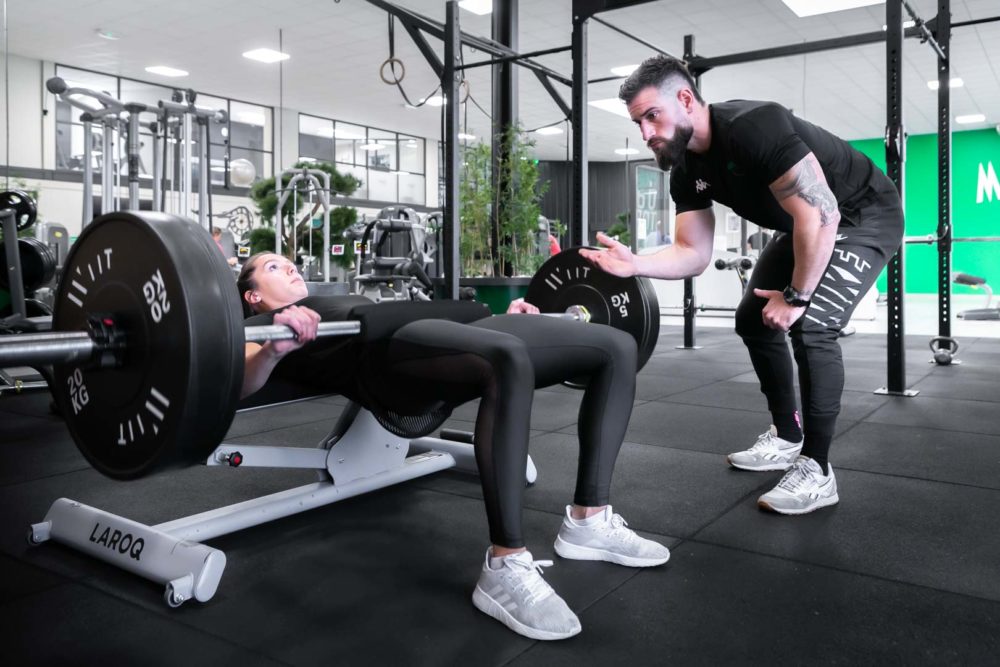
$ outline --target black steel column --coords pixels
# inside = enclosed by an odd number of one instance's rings
[[[683,311],[684,322],[683,327],[683,344],[676,349],[700,349],[695,344],[696,296],[694,282],[694,278],[684,278]],[[695,56],[695,40],[694,35],[689,34],[684,36],[684,60],[690,62]],[[696,85],[700,90],[700,82],[701,76],[700,72],[692,72]]]
[[[457,300],[461,266],[459,252],[460,217],[459,204],[459,145],[458,141],[459,115],[459,82],[461,75],[455,68],[459,63],[461,53],[459,19],[459,11],[457,0],[449,0],[446,5],[446,17],[444,41],[445,53],[441,82],[442,94],[445,99],[445,135],[442,139],[444,146],[443,156],[444,162],[445,189],[444,214],[442,238],[443,250],[442,254],[445,298]]]
[[[903,127],[902,106],[902,57],[903,35],[902,0],[887,0],[886,5],[886,60],[887,124],[885,140],[886,160],[886,173],[896,186],[901,199],[905,202],[904,193],[905,132]],[[897,395],[908,395],[905,384],[904,309],[903,260],[905,245],[901,245],[887,265],[888,322],[887,329],[887,385],[875,392]]]
[[[572,96],[573,162],[571,219],[568,228],[568,243],[570,247],[586,245],[589,239],[589,233],[587,219],[589,215],[588,132],[588,93],[587,89],[588,73],[587,57],[588,52],[587,35],[589,14],[584,13],[581,8],[582,3],[575,0],[573,4],[572,36],[573,82]]]
[[[950,108],[950,40],[951,30],[950,0],[939,0],[936,22],[935,39],[945,57],[938,57],[938,189],[939,193],[937,237],[938,235],[938,336],[951,337],[951,260],[953,232],[951,222],[951,131]]]
[[[511,60],[493,66],[492,110],[493,114],[492,139],[492,180],[493,190],[497,194],[491,217],[491,240],[494,250],[493,257],[494,275],[510,276],[514,273],[511,263],[502,261],[501,245],[509,245],[512,239],[501,236],[501,223],[507,221],[509,201],[501,194],[509,189],[510,172],[501,169],[501,165],[508,163],[509,143],[504,140],[507,134],[518,120],[518,65]],[[514,51],[518,51],[518,0],[493,0],[492,25],[492,39]]]

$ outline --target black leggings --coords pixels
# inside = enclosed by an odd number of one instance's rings
[[[525,546],[521,526],[522,495],[525,486],[530,416],[534,389],[577,378],[587,381],[578,422],[580,453],[574,503],[585,506],[607,505],[614,466],[630,417],[635,391],[637,347],[632,336],[604,325],[585,324],[541,316],[520,314],[494,316],[465,325],[443,320],[419,320],[401,327],[391,338],[385,364],[424,400],[432,396],[454,405],[481,398],[475,430],[475,454],[481,478],[492,544],[513,548]]]
[[[841,225],[831,260],[823,277],[813,293],[812,301],[802,317],[791,326],[789,333],[799,373],[804,436],[803,455],[825,462],[840,410],[844,381],[844,368],[838,339],[840,330],[847,324],[856,306],[875,282],[879,274],[901,243],[904,216],[894,191],[885,195],[882,203],[862,209],[858,226]],[[790,283],[794,266],[792,235],[778,233],[764,249],[754,269],[746,292],[736,312],[736,330],[746,345],[771,413],[790,414],[796,410],[792,365],[784,333],[764,326],[761,313],[767,300],[754,295],[753,289],[782,290]]]

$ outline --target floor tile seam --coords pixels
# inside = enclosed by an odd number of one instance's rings
[[[862,571],[854,570],[804,559],[770,553],[701,538],[692,537],[685,540],[687,542],[720,548],[770,559],[803,565],[824,570],[837,572],[916,589],[934,591],[969,599],[982,601],[995,604],[1000,608],[1000,597],[992,598],[944,588],[897,579]],[[678,544],[675,549],[682,545]]]
[[[747,502],[773,484],[773,480],[765,480],[742,496],[730,504],[700,527],[689,533],[685,540],[697,540],[698,535],[723,518],[742,504]]]
[[[228,636],[215,634],[206,630],[200,625],[187,622],[182,618],[174,614],[169,610],[164,614],[153,611],[126,596],[117,594],[113,586],[109,587],[101,586],[97,575],[91,575],[80,579],[77,583],[103,596],[111,598],[142,613],[162,619],[172,624],[181,626],[198,634],[218,641],[225,645],[250,653],[262,655],[273,662],[286,667],[295,667],[292,663],[285,662],[257,649],[234,642]],[[142,578],[138,575],[132,575],[131,576]]]
[[[58,588],[76,583],[81,583],[83,578],[75,579],[53,572],[44,568],[39,568],[49,574],[61,577],[65,580],[50,584],[34,590],[6,598],[0,602],[0,610],[27,599],[53,590]]]
[[[332,417],[324,417],[319,419],[299,422],[293,424],[289,424],[259,431],[254,431],[249,433],[245,433],[234,436],[236,438],[255,436],[291,428],[297,428],[303,426],[307,426],[326,421],[335,421],[339,418],[336,416]],[[225,443],[230,434],[227,433],[221,444]],[[253,444],[251,443],[237,443],[240,444]]]
[[[873,475],[881,477],[885,477],[931,483],[957,487],[996,492],[1000,493],[1000,488],[960,482],[948,480],[932,479],[910,475],[897,474],[879,471],[868,470],[860,468],[841,466],[836,466],[836,471],[848,471],[854,473],[860,473]]]
[[[4,483],[0,484],[0,489],[4,490],[8,489],[12,489],[21,485],[34,483],[57,478],[63,476],[90,470],[95,470],[91,466],[86,464],[81,467],[63,471],[30,479],[16,481],[9,483]]]
[[[982,435],[987,436],[1000,437],[1000,431],[994,432],[974,431],[949,428],[941,428],[928,425],[901,424],[893,422],[878,421],[870,418],[873,416],[871,415],[861,420],[856,420],[860,423],[869,424],[876,424],[885,426],[909,428],[945,433],[954,433],[970,435]]]

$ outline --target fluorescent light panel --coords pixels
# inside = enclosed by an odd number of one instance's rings
[[[460,0],[459,7],[477,15],[484,15],[492,13],[493,0]]]
[[[167,66],[158,65],[158,66],[145,67],[145,71],[149,73],[169,77],[181,77],[188,76],[190,72]]]
[[[558,126],[547,126],[535,130],[535,133],[541,135],[557,135],[563,133],[563,129]]]
[[[259,48],[242,53],[243,57],[265,63],[273,63],[282,61],[290,58],[289,54],[266,48]]]
[[[618,98],[605,98],[607,99],[591,100],[588,104],[597,108],[626,118],[631,119],[626,106],[624,102]]]
[[[955,122],[959,124],[967,124],[980,123],[986,121],[986,115],[979,113],[975,114],[959,115],[955,117]]]
[[[799,17],[805,17],[829,13],[873,5],[884,4],[885,0],[781,0],[786,5]]]
[[[614,153],[620,155],[634,155],[639,153],[639,150],[634,148],[620,148],[614,150]]]
[[[460,133],[456,136],[461,140],[473,141],[477,140],[477,136],[472,134],[464,133]],[[414,144],[415,146],[415,141]]]
[[[627,77],[640,66],[637,64],[632,64],[634,65],[629,65],[614,67],[609,70],[613,73],[618,76]]]
[[[445,101],[443,97],[439,95],[435,95],[435,96],[422,100],[427,106],[440,107],[444,105]]]
[[[902,23],[904,29],[911,28],[915,26],[915,21],[911,20],[907,20]],[[882,27],[882,31],[887,31],[887,25],[883,23]]]
[[[956,77],[949,80],[949,88],[955,88],[964,86],[964,81],[960,78]],[[936,80],[930,80],[926,83],[930,89],[935,91],[939,89],[939,81],[935,79]]]

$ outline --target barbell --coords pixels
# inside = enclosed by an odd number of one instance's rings
[[[114,479],[131,479],[156,470],[190,465],[207,457],[222,440],[235,414],[243,377],[244,343],[291,338],[295,332],[281,325],[244,328],[241,305],[230,271],[212,238],[195,222],[156,212],[114,212],[97,219],[87,226],[70,251],[56,295],[51,333],[21,334],[0,338],[0,368],[13,365],[52,366],[48,384],[78,449],[95,469]],[[556,316],[622,326],[644,347],[654,348],[659,312],[644,329],[638,322],[650,309],[644,279],[618,279],[592,268],[574,251],[551,257],[528,288],[528,300]],[[320,336],[346,336],[361,333],[360,321],[320,323]],[[640,368],[650,354],[640,352]]]

